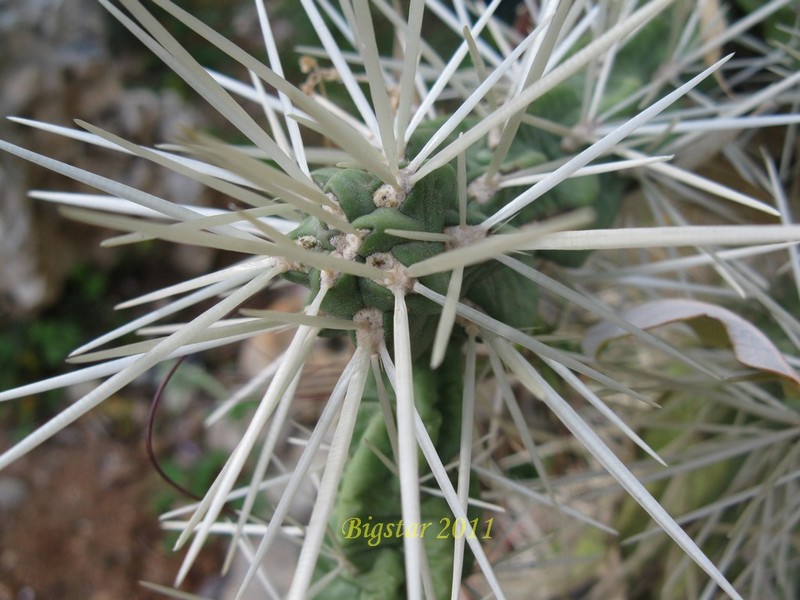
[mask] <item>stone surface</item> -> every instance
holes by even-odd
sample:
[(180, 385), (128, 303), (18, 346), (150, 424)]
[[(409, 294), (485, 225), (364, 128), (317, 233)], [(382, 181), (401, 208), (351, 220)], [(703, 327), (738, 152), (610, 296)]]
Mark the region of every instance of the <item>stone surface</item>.
[[(111, 23), (101, 6), (92, 0), (0, 0), (0, 115), (17, 116), (73, 127), (73, 118), (80, 118), (137, 142), (150, 145), (174, 139), (181, 128), (196, 126), (200, 117), (173, 91), (158, 92), (140, 88), (128, 88), (126, 83), (138, 69), (137, 59), (113, 54), (110, 43)], [(63, 279), (81, 256), (109, 264), (116, 255), (108, 250), (94, 251), (104, 232), (66, 222), (52, 206), (41, 205), (26, 196), (29, 189), (93, 191), (8, 154), (0, 152), (0, 311), (10, 314), (27, 314), (55, 300)], [(0, 130), (1, 139), (154, 193), (189, 203), (203, 203), (201, 186), (137, 159), (88, 146), (1, 119)], [(207, 267), (209, 254), (176, 259), (192, 273)]]

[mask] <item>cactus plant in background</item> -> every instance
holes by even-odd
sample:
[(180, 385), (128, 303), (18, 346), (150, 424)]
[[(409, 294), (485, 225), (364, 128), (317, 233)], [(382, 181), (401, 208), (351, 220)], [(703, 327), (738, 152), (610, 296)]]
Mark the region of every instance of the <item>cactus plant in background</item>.
[[(286, 327), (297, 328), (285, 352), (222, 406), (223, 412), (252, 394), (260, 398), (241, 439), (202, 501), (191, 507), (176, 545), (189, 547), (176, 581), (180, 585), (209, 535), (222, 532), (251, 565), (239, 588), (260, 587), (271, 597), (363, 598), (532, 597), (516, 576), (546, 594), (559, 592), (539, 574), (542, 562), (557, 559), (576, 587), (602, 597), (651, 566), (669, 537), (668, 563), (648, 583), (671, 597), (710, 597), (719, 589), (729, 596), (790, 597), (797, 592), (797, 454), (800, 450), (796, 360), (800, 327), (790, 310), (774, 300), (752, 261), (770, 259), (797, 293), (800, 227), (792, 225), (786, 189), (796, 182), (797, 13), (786, 0), (757, 7), (708, 1), (522, 2), (512, 24), (493, 15), (501, 2), (413, 0), (403, 7), (380, 0), (300, 0), (323, 48), (303, 51), (332, 65), (324, 89), (285, 80), (264, 1), (256, 1), (267, 61), (251, 56), (169, 0), (153, 0), (159, 17), (136, 0), (100, 3), (249, 140), (240, 146), (194, 131), (169, 147), (144, 148), (82, 121), (76, 130), (30, 121), (24, 124), (141, 157), (198, 181), (230, 199), (224, 210), (185, 206), (3, 142), (1, 148), (98, 189), (102, 195), (37, 194), (63, 204), (67, 217), (125, 232), (106, 243), (116, 245), (159, 239), (241, 253), (242, 262), (128, 302), (160, 306), (74, 351), (72, 360), (93, 365), (0, 394), (3, 400), (102, 378), (94, 389), (0, 456), (0, 467), (11, 463), (159, 363)], [(353, 351), (290, 475), (277, 477), (269, 471), (308, 355), (317, 340), (328, 335), (350, 339)], [(295, 539), (301, 548), (288, 591), (274, 588), (267, 558), (277, 539), (295, 530), (286, 517), (301, 487), (316, 483), (313, 511)], [(246, 83), (205, 69), (169, 33), (169, 19), (181, 22), (251, 75)], [(286, 279), (309, 289), (307, 304), (299, 314), (253, 308), (248, 300)], [(748, 185), (747, 192), (693, 170), (716, 153)], [(590, 508), (622, 487), (632, 501), (604, 514)], [(211, 306), (184, 324), (154, 324), (210, 299)], [(603, 555), (619, 530), (644, 540), (615, 551), (616, 562)], [(737, 298), (763, 317), (768, 335), (735, 313)], [(264, 509), (260, 495), (276, 478), (286, 486), (277, 503)], [(148, 337), (143, 341), (97, 349), (133, 331)], [(688, 323), (698, 334), (672, 328), (666, 336), (653, 329), (672, 322)], [(439, 36), (448, 29), (456, 48), (444, 56)], [(783, 128), (769, 141), (754, 136), (766, 127)], [(644, 530), (643, 508), (658, 530)]]

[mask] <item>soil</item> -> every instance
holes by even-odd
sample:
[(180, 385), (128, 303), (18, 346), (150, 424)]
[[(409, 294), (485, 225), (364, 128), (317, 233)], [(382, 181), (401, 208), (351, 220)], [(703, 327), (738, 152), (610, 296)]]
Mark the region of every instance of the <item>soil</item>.
[[(0, 600), (66, 599), (107, 600), (164, 598), (140, 586), (140, 580), (170, 586), (179, 567), (182, 556), (170, 550), (168, 538), (159, 526), (154, 498), (166, 491), (168, 486), (155, 473), (147, 458), (141, 436), (120, 437), (108, 430), (108, 421), (90, 415), (20, 460), (2, 474), (6, 489), (13, 488), (17, 493), (7, 494), (0, 513)], [(211, 547), (201, 555), (182, 589), (213, 598), (222, 581), (218, 576), (222, 547)], [(0, 433), (3, 447), (8, 447), (10, 440)]]

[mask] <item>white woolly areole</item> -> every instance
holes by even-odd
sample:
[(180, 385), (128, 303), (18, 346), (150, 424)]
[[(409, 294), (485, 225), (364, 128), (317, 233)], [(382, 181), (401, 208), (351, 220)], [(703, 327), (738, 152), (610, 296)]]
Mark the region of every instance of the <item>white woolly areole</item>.
[(400, 170), (397, 174), (397, 185), (404, 195), (408, 195), (412, 191), (413, 187), (413, 183), (411, 178), (411, 174), (406, 170)]
[[(342, 258), (346, 260), (354, 261), (356, 258), (364, 237), (369, 233), (369, 230), (362, 229), (353, 234), (348, 233), (335, 236), (330, 239), (335, 251), (331, 252), (331, 256)], [(340, 276), (339, 272), (323, 270), (321, 274), (321, 281), (332, 286)]]
[(322, 270), (320, 273), (320, 281), (321, 287), (330, 289), (336, 282), (341, 273), (327, 270)]
[(444, 233), (452, 237), (453, 241), (448, 242), (444, 245), (448, 250), (471, 245), (487, 237), (488, 233), (487, 229), (481, 225), (472, 226), (468, 225), (458, 226), (448, 227), (443, 230)]
[(328, 192), (326, 195), (328, 199), (336, 205), (335, 207), (323, 204), (323, 210), (324, 210), (332, 214), (346, 219), (346, 216), (341, 208), (341, 206), (337, 196), (333, 192)]
[(343, 234), (333, 237), (331, 241), (335, 249), (333, 255), (338, 256), (347, 260), (354, 260), (361, 246), (363, 239), (369, 231), (364, 229), (355, 234)]
[(314, 250), (318, 248), (320, 244), (318, 239), (311, 235), (302, 235), (297, 238), (297, 243), (303, 248), (309, 250)]
[(405, 272), (405, 266), (401, 263), (390, 253), (374, 253), (367, 257), (367, 264), (385, 271), (387, 276), (382, 279), (375, 279), (375, 281), (393, 292), (399, 292), (406, 294), (411, 292), (416, 282), (414, 278), (408, 277)]
[(294, 271), (305, 273), (309, 272), (309, 267), (297, 261), (293, 260), (283, 257), (276, 257), (276, 266), (280, 266), (283, 272)]
[(406, 196), (405, 192), (392, 185), (384, 184), (379, 187), (373, 194), (373, 201), (376, 207), (383, 208), (398, 208), (402, 203)]
[(381, 311), (374, 308), (366, 308), (360, 310), (354, 315), (352, 320), (360, 326), (355, 331), (357, 345), (368, 347), (372, 353), (377, 353), (384, 340), (383, 317)]
[(499, 189), (499, 181), (496, 177), (488, 182), (485, 174), (480, 176), (471, 182), (468, 187), (468, 195), (480, 204), (485, 204), (496, 194)]

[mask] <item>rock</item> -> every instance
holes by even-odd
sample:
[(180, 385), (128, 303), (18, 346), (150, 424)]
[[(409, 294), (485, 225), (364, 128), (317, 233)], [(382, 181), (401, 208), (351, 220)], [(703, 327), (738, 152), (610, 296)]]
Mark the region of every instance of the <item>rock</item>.
[(12, 510), (26, 500), (30, 492), (29, 487), (24, 481), (16, 477), (10, 476), (2, 476), (0, 479), (0, 512), (6, 512)]
[[(0, 96), (0, 115), (13, 115), (73, 127), (73, 118), (81, 118), (146, 146), (173, 140), (181, 128), (196, 127), (200, 119), (198, 111), (189, 108), (175, 92), (144, 89), (126, 89), (126, 82), (138, 71), (137, 61), (112, 55), (110, 21), (101, 5), (91, 0), (0, 0), (0, 77), (3, 92)], [(88, 191), (74, 183), (5, 153), (0, 153), (0, 311), (12, 315), (29, 314), (54, 301), (64, 280), (80, 256), (109, 266), (108, 256), (118, 256), (113, 251), (96, 249), (105, 232), (64, 221), (51, 206), (40, 205), (27, 197), (27, 190)], [(154, 194), (188, 203), (205, 204), (203, 187), (194, 182), (136, 158), (92, 147), (4, 120), (0, 121), (0, 138), (65, 162), (138, 187)], [(211, 259), (207, 256), (202, 260), (181, 260), (193, 274), (206, 267)]]

